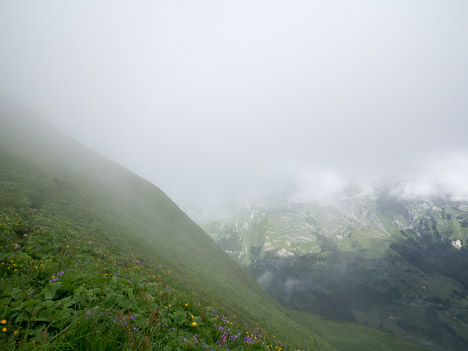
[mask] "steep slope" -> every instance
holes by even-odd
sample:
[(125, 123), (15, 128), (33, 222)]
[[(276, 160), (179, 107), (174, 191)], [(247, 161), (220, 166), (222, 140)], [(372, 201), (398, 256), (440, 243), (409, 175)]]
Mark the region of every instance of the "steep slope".
[[(219, 304), (232, 311), (247, 323), (268, 325), (269, 330), (279, 338), (287, 341), (289, 346), (302, 347), (312, 347), (317, 344), (317, 338), (282, 313), (281, 309), (248, 274), (226, 254), (160, 190), (153, 185), (65, 136), (24, 108), (3, 101), (0, 117), (0, 208), (5, 214), (17, 211), (31, 219), (32, 213), (53, 217), (57, 223), (65, 223), (69, 232), (77, 231), (92, 242), (94, 236), (114, 247), (121, 247), (142, 257), (148, 265), (163, 265), (177, 281), (182, 281), (188, 290), (192, 289), (200, 296)], [(325, 348), (327, 344), (318, 342)]]
[(468, 266), (468, 251), (466, 247), (468, 236), (468, 204), (440, 199), (403, 200), (384, 195), (377, 198), (347, 198), (328, 204), (261, 201), (241, 210), (225, 220), (203, 224), (204, 228), (229, 254), (247, 267), (251, 273), (283, 306), (322, 315), (329, 318), (368, 325), (433, 348), (460, 349), (468, 347), (468, 271), (462, 268)]

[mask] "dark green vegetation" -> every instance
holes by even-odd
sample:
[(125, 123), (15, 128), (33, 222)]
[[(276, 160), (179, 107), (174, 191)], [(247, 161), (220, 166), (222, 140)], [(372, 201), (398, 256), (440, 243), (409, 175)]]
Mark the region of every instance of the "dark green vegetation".
[[(437, 199), (407, 201), (383, 196), (377, 199), (350, 199), (334, 205), (298, 204), (268, 206), (264, 203), (251, 207), (249, 213), (240, 214), (224, 222), (207, 224), (206, 228), (221, 245), (230, 244), (226, 248), (237, 258), (277, 301), (286, 307), (320, 315), (333, 320), (348, 323), (336, 329), (352, 331), (354, 326), (361, 328), (367, 326), (382, 331), (430, 349), (463, 350), (468, 348), (468, 251), (467, 247), (468, 231), (465, 224), (468, 217), (468, 204)], [(351, 345), (352, 336), (363, 335), (363, 329), (357, 329), (347, 335), (314, 328), (316, 332), (337, 348), (342, 348), (344, 339)], [(302, 315), (297, 320), (306, 326), (315, 325), (315, 317)]]
[(107, 349), (189, 350), (214, 349), (258, 350), (299, 348), (327, 350), (331, 347), (287, 316), (279, 305), (168, 198), (156, 187), (119, 166), (67, 138), (39, 119), (29, 117), (30, 112), (12, 105), (0, 112), (0, 316), (3, 324), (0, 339), (0, 349)]

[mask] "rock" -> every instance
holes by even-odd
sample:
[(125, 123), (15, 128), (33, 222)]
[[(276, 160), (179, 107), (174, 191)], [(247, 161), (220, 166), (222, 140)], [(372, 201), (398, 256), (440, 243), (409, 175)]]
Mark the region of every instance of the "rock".
[(455, 240), (451, 241), (451, 245), (455, 248), (457, 249), (461, 249), (462, 247), (462, 241), (458, 239), (459, 240)]

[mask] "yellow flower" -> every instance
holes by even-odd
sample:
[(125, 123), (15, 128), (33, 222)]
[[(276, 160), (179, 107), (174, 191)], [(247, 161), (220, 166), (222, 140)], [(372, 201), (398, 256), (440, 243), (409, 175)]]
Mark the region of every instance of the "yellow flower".
[(6, 324), (7, 322), (4, 318), (1, 322), (1, 324)]
[(18, 335), (19, 333), (19, 331), (17, 330), (16, 331), (15, 330), (13, 334), (15, 335)]
[(187, 303), (183, 306), (188, 307), (188, 304)]
[(169, 304), (169, 308), (173, 307), (171, 306), (173, 305)]
[(198, 326), (197, 325), (197, 323), (196, 322), (192, 322), (191, 326), (194, 327)]
[(5, 332), (7, 331), (7, 328), (3, 327), (5, 328), (2, 328), (2, 331)]

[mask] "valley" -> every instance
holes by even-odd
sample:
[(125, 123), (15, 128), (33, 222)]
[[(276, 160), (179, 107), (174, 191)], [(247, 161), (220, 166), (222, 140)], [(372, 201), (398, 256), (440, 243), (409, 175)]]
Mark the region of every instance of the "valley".
[(466, 203), (437, 198), (404, 200), (382, 192), (374, 197), (347, 197), (326, 204), (314, 203), (295, 203), (270, 199), (251, 204), (233, 213), (225, 220), (201, 225), (218, 243), (223, 249), (244, 266), (257, 281), (284, 307), (319, 315), (335, 321), (343, 321), (377, 329), (434, 350), (443, 349), (459, 350), (468, 347), (468, 270), (468, 251), (465, 245), (468, 238), (468, 207)]

